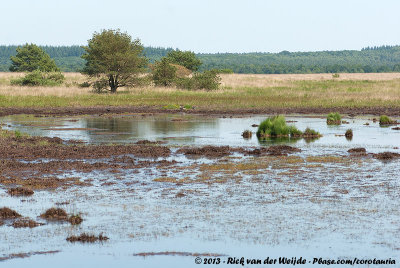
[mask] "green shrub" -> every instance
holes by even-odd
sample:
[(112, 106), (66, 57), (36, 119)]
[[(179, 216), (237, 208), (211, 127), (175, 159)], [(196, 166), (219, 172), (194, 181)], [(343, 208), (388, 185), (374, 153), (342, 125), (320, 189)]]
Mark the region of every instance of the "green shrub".
[(262, 122), (259, 126), (257, 133), (257, 137), (261, 138), (266, 137), (291, 137), (289, 136), (296, 137), (301, 136), (302, 132), (295, 127), (293, 126), (287, 126), (285, 118), (286, 117), (278, 115), (280, 116), (276, 116), (269, 118), (268, 118)]
[(219, 87), (221, 79), (218, 75), (217, 71), (213, 70), (208, 70), (210, 71), (205, 71), (202, 73), (196, 73), (190, 78), (186, 78), (184, 77), (175, 79), (175, 83), (178, 88), (192, 90), (199, 90), (203, 89), (208, 90), (217, 90)]
[(16, 79), (11, 80), (11, 84), (13, 85), (28, 86), (56, 86), (60, 85), (64, 82), (65, 78), (63, 74), (59, 72), (42, 72), (37, 70), (26, 74), (24, 77)]
[(332, 113), (328, 114), (327, 119), (327, 124), (330, 125), (339, 125), (341, 124), (341, 120), (342, 118), (340, 114), (336, 112), (334, 113)]
[(176, 71), (177, 73), (177, 68), (169, 63), (168, 59), (165, 57), (158, 62), (157, 60), (154, 65), (152, 78), (155, 85), (158, 86), (165, 86), (163, 87), (171, 86), (176, 78), (177, 78)]

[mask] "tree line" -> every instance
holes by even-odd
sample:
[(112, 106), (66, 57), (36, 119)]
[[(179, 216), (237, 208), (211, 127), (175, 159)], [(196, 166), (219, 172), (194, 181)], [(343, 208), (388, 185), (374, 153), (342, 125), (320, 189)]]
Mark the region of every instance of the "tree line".
[[(378, 47), (365, 47), (360, 51), (354, 50), (307, 52), (292, 52), (284, 51), (277, 53), (226, 53), (204, 54), (195, 54), (203, 63), (200, 67), (200, 71), (215, 69), (229, 69), (236, 73), (274, 74), (287, 73), (332, 73), (345, 72), (349, 73), (394, 72), (400, 72), (400, 46), (382, 46)], [(81, 57), (84, 53), (84, 49), (79, 46), (40, 46), (55, 62), (61, 71), (70, 72), (80, 71), (84, 68), (85, 62)], [(0, 46), (0, 71), (8, 71), (11, 64), (10, 57), (15, 56), (17, 46)], [(152, 47), (144, 47), (143, 54), (148, 58), (151, 63), (158, 61), (174, 49), (170, 48)]]

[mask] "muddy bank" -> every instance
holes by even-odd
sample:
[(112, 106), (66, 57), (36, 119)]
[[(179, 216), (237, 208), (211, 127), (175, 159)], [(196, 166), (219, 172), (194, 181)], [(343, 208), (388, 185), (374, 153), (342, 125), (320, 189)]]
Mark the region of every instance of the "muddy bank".
[(226, 109), (222, 110), (216, 109), (206, 109), (202, 108), (186, 110), (174, 109), (164, 109), (161, 107), (150, 106), (138, 107), (129, 106), (119, 107), (113, 107), (101, 106), (99, 107), (70, 107), (38, 108), (28, 108), (14, 107), (0, 108), (0, 116), (19, 114), (31, 114), (41, 116), (59, 116), (82, 115), (97, 114), (101, 115), (108, 114), (137, 113), (145, 113), (168, 114), (183, 112), (189, 114), (197, 114), (218, 116), (219, 115), (240, 115), (263, 114), (326, 114), (333, 111), (333, 110), (342, 114), (357, 115), (380, 115), (384, 114), (390, 116), (400, 116), (400, 108), (392, 107), (361, 107), (357, 108), (353, 107), (337, 107), (333, 108), (313, 107), (276, 108), (272, 107), (245, 109)]

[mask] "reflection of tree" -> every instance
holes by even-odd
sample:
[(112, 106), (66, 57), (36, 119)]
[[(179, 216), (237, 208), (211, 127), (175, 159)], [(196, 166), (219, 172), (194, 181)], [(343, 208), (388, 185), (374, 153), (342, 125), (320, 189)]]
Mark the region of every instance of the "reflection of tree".
[(126, 140), (129, 138), (146, 139), (162, 139), (166, 137), (169, 137), (177, 141), (194, 141), (193, 136), (207, 135), (212, 129), (216, 129), (219, 121), (215, 119), (207, 119), (207, 121), (197, 121), (194, 119), (187, 121), (180, 117), (174, 118), (162, 116), (159, 117), (153, 117), (137, 118), (139, 117), (122, 118), (118, 117), (114, 118), (101, 117), (93, 118), (87, 118), (83, 119), (87, 128), (95, 128), (100, 130), (98, 131), (90, 131), (88, 133), (90, 140), (95, 141), (103, 140), (101, 139), (98, 134), (108, 134), (127, 133), (125, 134), (112, 136), (112, 140), (116, 142)]

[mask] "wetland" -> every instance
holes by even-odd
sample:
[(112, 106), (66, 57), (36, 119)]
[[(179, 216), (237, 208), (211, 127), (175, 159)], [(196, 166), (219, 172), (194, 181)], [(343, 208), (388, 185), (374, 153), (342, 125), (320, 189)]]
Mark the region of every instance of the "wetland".
[[(278, 138), (257, 139), (255, 126), (271, 115), (197, 115), (180, 112), (167, 114), (139, 113), (64, 116), (10, 115), (1, 117), (0, 180), (0, 265), (5, 264), (9, 267), (19, 267), (24, 265), (63, 266), (63, 259), (81, 266), (87, 259), (101, 267), (129, 263), (138, 267), (152, 267), (157, 266), (190, 267), (194, 265), (194, 256), (242, 256), (253, 258), (292, 256), (336, 258), (397, 258), (400, 248), (398, 199), (400, 195), (399, 173), (400, 132), (379, 125), (379, 117), (370, 115), (344, 115), (345, 125), (326, 125), (326, 115), (291, 114), (286, 116), (287, 122), (302, 131), (308, 128), (316, 129), (322, 136), (316, 139)], [(242, 132), (250, 130), (254, 135), (244, 139)], [(351, 139), (344, 137), (347, 129), (354, 131)]]

